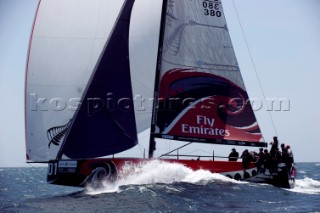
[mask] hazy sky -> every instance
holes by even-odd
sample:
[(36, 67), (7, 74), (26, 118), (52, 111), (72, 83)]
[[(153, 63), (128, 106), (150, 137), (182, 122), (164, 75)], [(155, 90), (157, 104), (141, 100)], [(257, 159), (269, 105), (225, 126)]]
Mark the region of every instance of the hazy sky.
[[(320, 56), (320, 4), (318, 0), (283, 0), (279, 1), (235, 0), (235, 4), (254, 60), (265, 95), (267, 99), (284, 99), (282, 110), (272, 109), (271, 114), (281, 143), (289, 143), (293, 149), (296, 161), (320, 162), (320, 142), (317, 135), (320, 131), (320, 113), (318, 109), (320, 105), (317, 85), (319, 80)], [(0, 96), (1, 100), (0, 109), (0, 167), (9, 166), (25, 166), (24, 109), (24, 84), (27, 53), (33, 19), (37, 5), (37, 0), (0, 0)], [(241, 30), (233, 5), (233, 0), (224, 0), (223, 4), (228, 25), (242, 74), (250, 97), (262, 100), (263, 98), (253, 66)], [(266, 140), (270, 141), (275, 133), (273, 129), (267, 108), (264, 104), (260, 110), (256, 111), (256, 115), (263, 133)]]

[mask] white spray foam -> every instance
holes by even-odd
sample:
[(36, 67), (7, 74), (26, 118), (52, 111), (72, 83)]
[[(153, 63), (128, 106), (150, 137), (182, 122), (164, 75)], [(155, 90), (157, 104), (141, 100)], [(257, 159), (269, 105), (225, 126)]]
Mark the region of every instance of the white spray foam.
[[(222, 182), (243, 183), (229, 178), (223, 175), (203, 170), (194, 171), (186, 167), (181, 164), (164, 162), (162, 161), (149, 161), (151, 162), (144, 163), (137, 166), (127, 166), (127, 168), (124, 168), (126, 175), (120, 175), (117, 181), (113, 182), (105, 182), (102, 187), (98, 189), (94, 189), (89, 187), (86, 188), (86, 193), (91, 195), (103, 193), (118, 192), (122, 191), (118, 188), (121, 186), (136, 185), (143, 185), (161, 183), (165, 184), (169, 184), (177, 182), (181, 182), (205, 184), (209, 182), (218, 181)], [(145, 190), (144, 186), (142, 190)]]
[[(145, 191), (149, 191), (149, 189), (142, 185), (154, 184), (159, 183), (166, 184), (170, 184), (178, 182), (183, 182), (195, 184), (199, 184), (204, 185), (210, 182), (226, 182), (240, 184), (249, 184), (246, 182), (236, 181), (225, 176), (217, 173), (212, 173), (208, 171), (204, 170), (200, 170), (194, 171), (186, 167), (181, 164), (164, 162), (162, 161), (151, 161), (149, 162), (140, 164), (140, 165), (131, 166), (127, 166), (124, 170), (125, 175), (121, 174), (117, 181), (113, 182), (107, 181), (103, 183), (103, 187), (96, 189), (89, 187), (86, 188), (86, 193), (92, 195), (106, 193), (121, 192), (120, 187), (123, 186), (139, 186), (139, 190), (142, 192)], [(318, 181), (307, 177), (303, 179), (296, 179), (296, 185), (294, 189), (289, 189), (289, 191), (300, 193), (309, 194), (320, 194), (320, 181)], [(132, 187), (128, 187), (126, 190), (132, 189)]]
[(301, 179), (296, 179), (296, 184), (294, 189), (290, 189), (290, 191), (307, 194), (320, 194), (320, 181), (315, 180), (311, 178), (305, 177), (307, 178)]

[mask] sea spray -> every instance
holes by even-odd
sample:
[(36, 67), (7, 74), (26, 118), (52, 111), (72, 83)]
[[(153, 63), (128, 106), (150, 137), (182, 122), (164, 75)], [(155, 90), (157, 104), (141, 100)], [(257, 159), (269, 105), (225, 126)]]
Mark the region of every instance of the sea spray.
[[(250, 183), (240, 184), (233, 183), (231, 179), (224, 180), (225, 177), (214, 174), (209, 174), (205, 171), (197, 172), (192, 171), (181, 180), (171, 184), (161, 183), (155, 184), (149, 183), (138, 185), (121, 185), (121, 182), (117, 182), (113, 185), (102, 187), (101, 193), (93, 191), (89, 195), (88, 190), (84, 191), (80, 188), (53, 185), (33, 180), (42, 180), (47, 173), (47, 168), (1, 168), (0, 175), (1, 179), (0, 184), (0, 212), (77, 212), (156, 212), (204, 212), (213, 211), (226, 212), (230, 211), (251, 212), (260, 212), (264, 210), (268, 212), (319, 212), (320, 208), (319, 200), (320, 190), (320, 180), (319, 176), (320, 172), (320, 162), (316, 163), (297, 163), (298, 171), (306, 171), (302, 174), (298, 173), (296, 185), (297, 190), (287, 190), (264, 184), (256, 184)], [(107, 191), (108, 187), (114, 193), (103, 193), (103, 190)], [(30, 175), (33, 178), (26, 182), (22, 182), (23, 179), (29, 179)], [(177, 171), (181, 171), (180, 167), (176, 167)], [(198, 182), (192, 175), (199, 179)], [(125, 180), (121, 180), (124, 184)]]
[(320, 194), (320, 181), (315, 180), (311, 178), (306, 177), (303, 179), (296, 179), (296, 184), (294, 189), (289, 189), (289, 191), (301, 193), (308, 194)]
[(206, 184), (209, 182), (219, 181), (220, 182), (243, 183), (229, 178), (220, 174), (214, 173), (204, 170), (200, 170), (194, 171), (188, 168), (181, 164), (164, 162), (159, 160), (152, 160), (152, 161), (140, 163), (139, 165), (125, 165), (121, 171), (117, 180), (113, 182), (107, 181), (103, 181), (103, 187), (98, 188), (94, 188), (89, 186), (86, 187), (86, 193), (91, 195), (103, 193), (120, 192), (120, 186), (137, 185), (155, 184), (159, 183), (164, 184), (170, 184), (178, 182), (184, 182), (196, 184)]

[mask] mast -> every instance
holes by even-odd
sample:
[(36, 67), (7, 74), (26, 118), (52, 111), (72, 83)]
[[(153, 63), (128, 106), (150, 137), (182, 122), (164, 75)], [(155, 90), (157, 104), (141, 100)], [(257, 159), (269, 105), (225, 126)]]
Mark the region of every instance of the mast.
[(163, 47), (164, 33), (166, 17), (167, 6), (168, 0), (163, 0), (162, 11), (161, 15), (160, 32), (159, 37), (158, 52), (156, 68), (155, 79), (154, 90), (154, 94), (153, 105), (151, 122), (150, 133), (149, 148), (149, 152), (148, 156), (149, 158), (153, 158), (153, 154), (156, 148), (155, 136), (155, 132), (156, 118), (157, 114), (156, 109), (158, 105), (158, 101), (157, 100), (159, 96), (159, 84), (161, 67), (162, 53)]

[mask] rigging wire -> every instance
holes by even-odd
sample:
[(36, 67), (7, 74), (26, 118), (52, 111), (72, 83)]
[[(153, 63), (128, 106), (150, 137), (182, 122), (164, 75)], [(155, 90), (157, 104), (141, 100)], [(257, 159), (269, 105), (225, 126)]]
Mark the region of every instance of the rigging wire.
[[(236, 1), (232, 0), (234, 9), (236, 13), (237, 19), (241, 29), (242, 33), (242, 35), (246, 44), (251, 62), (252, 62), (255, 73), (258, 80), (259, 86), (262, 93), (263, 97), (266, 103), (266, 96), (264, 91), (262, 85), (257, 69), (257, 68), (253, 59), (253, 57), (247, 40), (246, 37), (242, 24), (240, 20), (240, 17), (236, 7), (235, 2)], [(272, 123), (273, 129), (275, 132), (275, 133), (277, 137), (278, 135), (273, 118), (270, 111), (268, 110), (267, 110)]]
[(162, 156), (157, 157), (160, 158), (167, 155), (172, 153), (173, 152), (179, 150), (184, 147), (185, 147), (193, 143), (194, 142), (190, 142), (188, 143), (183, 145), (173, 150), (171, 150), (171, 151), (161, 155)]

